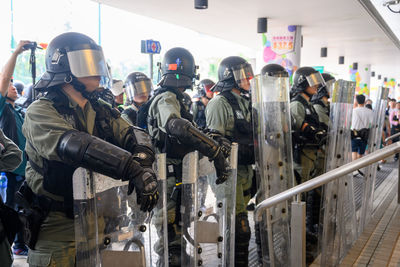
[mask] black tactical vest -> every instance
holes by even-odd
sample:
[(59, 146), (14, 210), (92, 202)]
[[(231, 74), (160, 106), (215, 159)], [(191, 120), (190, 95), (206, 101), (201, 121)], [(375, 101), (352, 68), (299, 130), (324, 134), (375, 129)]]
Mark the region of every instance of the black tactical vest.
[[(225, 91), (219, 94), (226, 98), (232, 109), (234, 116), (234, 129), (233, 136), (229, 138), (231, 142), (235, 142), (239, 144), (238, 155), (238, 163), (241, 165), (249, 165), (255, 163), (254, 144), (253, 133), (253, 128), (252, 121), (247, 121), (242, 110), (241, 110), (238, 102), (236, 98), (231, 91)], [(251, 107), (248, 107), (250, 113), (251, 111)]]
[[(312, 102), (313, 105), (318, 105), (322, 106), (325, 111), (326, 111), (325, 113), (329, 118), (330, 116), (330, 111), (329, 104), (327, 105), (320, 99), (313, 101)], [(324, 123), (320, 122), (320, 126), (324, 128), (327, 132), (329, 126)]]
[[(305, 111), (305, 116), (304, 120), (302, 124), (306, 123), (311, 126), (317, 129), (322, 129), (321, 123), (319, 122), (319, 118), (317, 113), (311, 104), (306, 101), (300, 94), (297, 94), (292, 101), (292, 102), (296, 101), (300, 102), (303, 106)], [(293, 132), (293, 138), (294, 142), (292, 143), (306, 143), (313, 144), (315, 140), (308, 140), (307, 142), (308, 137), (307, 136), (303, 136), (301, 132), (297, 131)]]
[(315, 110), (312, 105), (305, 100), (299, 93), (293, 100), (292, 102), (296, 101), (300, 102), (303, 106), (305, 110), (305, 118), (303, 124), (306, 123), (317, 128), (319, 128), (319, 124), (320, 124), (317, 112)]

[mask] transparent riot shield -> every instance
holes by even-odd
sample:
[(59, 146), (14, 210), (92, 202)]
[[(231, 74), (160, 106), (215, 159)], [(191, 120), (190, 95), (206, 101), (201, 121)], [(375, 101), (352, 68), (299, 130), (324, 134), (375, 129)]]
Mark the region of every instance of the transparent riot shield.
[(183, 160), (182, 191), (181, 211), (182, 221), (182, 252), (181, 254), (182, 266), (234, 266), (234, 241), (235, 219), (235, 205), (237, 170), (237, 144), (233, 143), (232, 147), (230, 160), (231, 174), (229, 178), (224, 184), (216, 185), (215, 182), (217, 177), (213, 163), (209, 161), (206, 157), (199, 159), (198, 152), (189, 153)]
[[(73, 176), (75, 227), (76, 251), (76, 266), (116, 266), (120, 267), (129, 266), (141, 267), (148, 266), (168, 266), (167, 230), (166, 221), (166, 161), (165, 154), (157, 155), (157, 167), (160, 197), (156, 208), (151, 212), (142, 212), (137, 204), (135, 191), (127, 197), (128, 182), (122, 182), (78, 167)], [(153, 249), (157, 244), (158, 250)], [(153, 216), (153, 212), (158, 213)]]
[[(260, 202), (293, 186), (294, 182), (291, 136), (291, 123), (289, 109), (289, 78), (283, 77), (272, 77), (259, 75), (254, 79), (252, 96), (253, 104), (253, 120), (255, 147), (256, 168), (257, 182), (258, 183), (257, 202)], [(261, 238), (262, 256), (263, 266), (290, 266), (290, 238), (289, 225), (290, 221), (289, 210), (289, 203), (286, 201), (280, 203), (264, 212), (260, 221), (257, 217)]]
[[(320, 227), (321, 259), (321, 266), (334, 266), (338, 265), (340, 261), (351, 246), (357, 237), (356, 228), (357, 226), (356, 221), (353, 185), (353, 179), (351, 174), (350, 174), (329, 183), (323, 187), (321, 211), (320, 215), (322, 224)], [(343, 80), (339, 80), (335, 82), (331, 96), (330, 117), (330, 121), (328, 139), (326, 146), (326, 172), (351, 162), (351, 126), (353, 103), (355, 88), (355, 83)]]
[(149, 223), (148, 240), (149, 238), (149, 249), (148, 258), (149, 266), (168, 267), (168, 248), (167, 205), (167, 175), (166, 154), (164, 153), (162, 154), (156, 154), (156, 160), (155, 169), (157, 172), (159, 196), (159, 199), (157, 205), (153, 210), (153, 215)]
[[(370, 129), (368, 141), (368, 153), (371, 153), (379, 149), (381, 144), (383, 127), (385, 122), (385, 112), (387, 105), (387, 100), (389, 92), (389, 88), (380, 87), (378, 93), (377, 101), (375, 106), (373, 122)], [(378, 162), (370, 165), (363, 169), (364, 173), (364, 182), (362, 186), (362, 195), (361, 212), (359, 222), (359, 234), (361, 233), (371, 217), (372, 213), (373, 195), (374, 191), (377, 168)]]
[(100, 174), (79, 167), (73, 174), (73, 185), (75, 224), (76, 256), (76, 266), (133, 266), (142, 267), (146, 266), (146, 250), (145, 245), (149, 245), (149, 240), (145, 240), (147, 235), (151, 214), (142, 212), (136, 202), (136, 196), (133, 192), (129, 197), (127, 193), (128, 182), (122, 182)]

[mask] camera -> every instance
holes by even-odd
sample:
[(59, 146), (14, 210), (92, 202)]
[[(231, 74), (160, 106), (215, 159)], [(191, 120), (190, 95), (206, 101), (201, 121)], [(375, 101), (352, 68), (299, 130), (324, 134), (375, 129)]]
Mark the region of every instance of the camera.
[(24, 50), (33, 49), (37, 49), (35, 48), (42, 49), (41, 47), (37, 45), (37, 42), (29, 42), (29, 43), (23, 46)]

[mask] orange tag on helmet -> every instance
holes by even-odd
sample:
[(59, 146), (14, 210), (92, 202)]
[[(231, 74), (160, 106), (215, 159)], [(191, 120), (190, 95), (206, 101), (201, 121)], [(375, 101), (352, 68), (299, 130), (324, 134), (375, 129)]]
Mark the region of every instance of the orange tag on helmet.
[(169, 64), (168, 66), (168, 70), (177, 70), (177, 64)]

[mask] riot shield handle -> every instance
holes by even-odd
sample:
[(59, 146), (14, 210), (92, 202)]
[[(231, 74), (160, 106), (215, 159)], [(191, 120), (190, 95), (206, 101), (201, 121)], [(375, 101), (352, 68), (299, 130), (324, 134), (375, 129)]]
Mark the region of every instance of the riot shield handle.
[(238, 161), (238, 143), (232, 143), (231, 148), (230, 161), (230, 168), (233, 169), (237, 169)]

